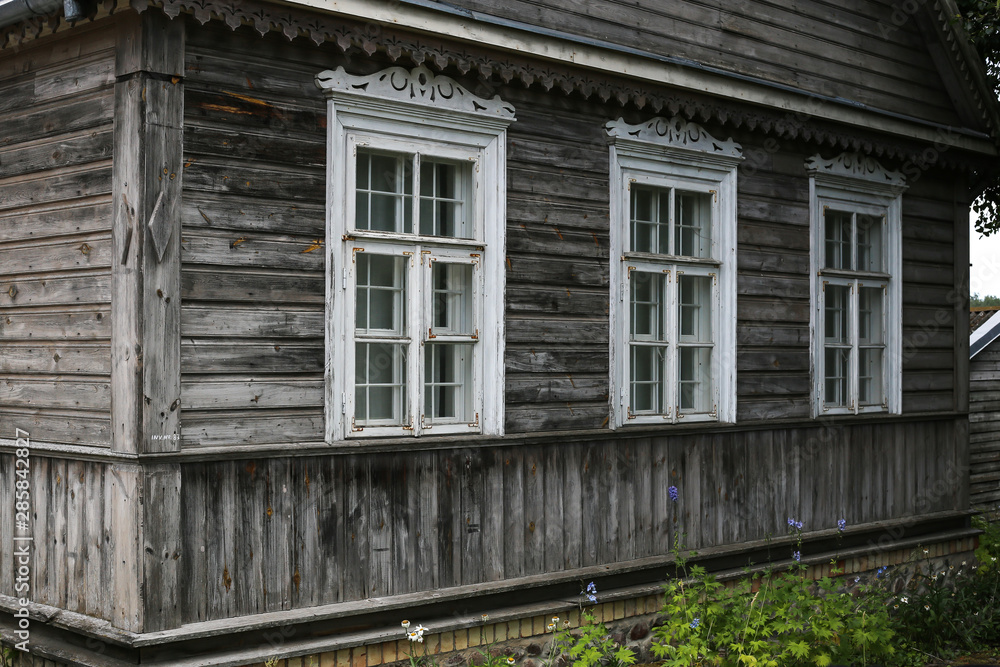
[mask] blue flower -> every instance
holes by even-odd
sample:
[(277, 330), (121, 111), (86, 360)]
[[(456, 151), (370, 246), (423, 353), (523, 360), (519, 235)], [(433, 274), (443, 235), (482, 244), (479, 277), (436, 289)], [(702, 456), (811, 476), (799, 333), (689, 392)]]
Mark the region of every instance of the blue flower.
[(585, 591), (581, 591), (581, 595), (585, 595), (590, 603), (596, 603), (597, 599), (596, 594), (597, 590), (594, 582), (590, 582), (587, 586)]
[(693, 629), (697, 629), (700, 623), (700, 619), (696, 617), (691, 621), (690, 626)]
[(801, 561), (801, 555), (800, 551), (793, 551), (792, 556), (792, 558), (796, 561)]
[(668, 493), (670, 498), (672, 502), (677, 502), (679, 497), (678, 490), (676, 486), (672, 485), (668, 487)]
[(843, 532), (846, 528), (846, 520), (844, 519), (839, 519), (838, 522), (838, 531), (839, 531)]
[(801, 530), (803, 526), (803, 523), (794, 519), (794, 518), (789, 517), (787, 521), (789, 527), (793, 528), (797, 530)]
[(876, 578), (880, 578), (885, 572), (888, 568), (887, 566), (883, 566), (879, 568), (878, 569), (876, 573)]

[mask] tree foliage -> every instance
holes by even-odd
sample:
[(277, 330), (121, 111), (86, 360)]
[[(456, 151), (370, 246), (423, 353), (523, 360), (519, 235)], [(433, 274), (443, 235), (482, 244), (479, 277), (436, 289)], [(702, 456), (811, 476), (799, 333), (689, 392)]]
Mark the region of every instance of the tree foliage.
[[(996, 95), (1000, 99), (1000, 0), (957, 0), (957, 5), (961, 13), (959, 18), (978, 53), (984, 59), (988, 78)], [(977, 232), (986, 235), (1000, 232), (1000, 169), (995, 169), (986, 178), (983, 191), (978, 199), (973, 205), (973, 209), (977, 215), (976, 228)]]
[(1000, 306), (1000, 297), (991, 295), (981, 295), (977, 293), (971, 296), (970, 307), (976, 308), (977, 307), (985, 307)]

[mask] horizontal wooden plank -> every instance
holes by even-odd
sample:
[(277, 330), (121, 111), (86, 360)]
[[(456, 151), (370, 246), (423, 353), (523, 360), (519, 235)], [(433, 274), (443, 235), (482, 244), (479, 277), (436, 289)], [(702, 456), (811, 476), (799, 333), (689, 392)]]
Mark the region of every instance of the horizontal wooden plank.
[(24, 70), (31, 75), (0, 83), (0, 114), (22, 110), (35, 105), (68, 97), (76, 97), (92, 91), (110, 87), (114, 82), (114, 59), (107, 51), (69, 62), (58, 68), (50, 68), (35, 70)]
[(277, 201), (214, 193), (185, 192), (182, 203), (182, 219), (185, 233), (202, 228), (234, 230), (244, 232), (265, 232), (305, 236), (311, 238), (325, 238), (325, 213), (322, 203), (311, 204), (295, 200)]
[(573, 317), (601, 315), (605, 317), (608, 313), (608, 293), (606, 289), (596, 288), (573, 288), (525, 285), (521, 284), (513, 285), (508, 284), (506, 291), (506, 309), (508, 313), (545, 313)]
[(808, 395), (775, 398), (737, 397), (737, 422), (763, 421), (770, 419), (801, 418), (807, 418), (811, 416), (811, 403)]
[(574, 172), (588, 172), (593, 175), (606, 178), (609, 173), (610, 155), (606, 144), (581, 142), (578, 138), (557, 140), (551, 137), (526, 136), (513, 131), (507, 142), (508, 163), (515, 164), (543, 166), (559, 170), (561, 174), (571, 165)]
[(248, 411), (232, 411), (210, 414), (191, 412), (185, 413), (181, 440), (183, 448), (194, 448), (208, 446), (269, 444), (292, 443), (306, 441), (322, 441), (324, 436), (323, 425), (323, 414), (321, 410), (277, 410), (259, 414)]
[(186, 86), (184, 104), (185, 126), (199, 124), (206, 121), (231, 127), (243, 127), (252, 132), (267, 130), (277, 135), (291, 135), (305, 138), (314, 137), (325, 142), (326, 110), (318, 99), (314, 104), (307, 100), (280, 98), (250, 91), (237, 92), (224, 90), (209, 90), (196, 85)]
[(5, 342), (2, 355), (0, 355), (0, 372), (20, 374), (36, 373), (49, 374), (111, 374), (111, 352), (110, 343), (82, 345), (76, 342), (64, 343), (39, 343), (16, 343)]
[(113, 117), (114, 97), (110, 88), (99, 92), (34, 107), (0, 117), (0, 147), (8, 146), (100, 127), (110, 122)]
[(99, 235), (90, 235), (69, 241), (48, 242), (43, 244), (35, 243), (31, 245), (0, 245), (0, 276), (0, 280), (13, 275), (22, 275), (35, 273), (81, 269), (111, 269), (111, 236), (103, 233)]
[[(226, 33), (203, 30), (190, 35), (185, 54), (186, 86), (216, 92), (223, 88), (233, 93), (296, 100), (303, 104), (308, 100), (321, 110), (325, 103), (321, 91), (315, 86), (314, 79), (317, 66), (329, 66), (329, 55), (318, 49), (295, 49), (295, 58), (286, 57), (275, 51), (272, 44), (265, 44), (259, 40), (248, 40)], [(207, 44), (201, 40), (212, 40)]]
[(748, 248), (740, 248), (737, 257), (737, 266), (740, 271), (747, 272), (767, 272), (796, 274), (802, 276), (808, 276), (809, 270), (809, 254), (776, 249), (770, 250), (756, 250)]
[(322, 339), (312, 343), (296, 342), (284, 342), (264, 343), (256, 341), (224, 341), (183, 337), (181, 345), (181, 373), (309, 373), (322, 374), (324, 366), (324, 345)]
[(544, 257), (523, 255), (515, 256), (507, 255), (507, 283), (523, 283), (574, 286), (602, 287), (608, 284), (608, 267), (606, 262), (570, 257)]
[(322, 407), (324, 403), (324, 381), (322, 377), (308, 380), (296, 379), (271, 379), (267, 380), (245, 379), (230, 379), (220, 380), (210, 379), (200, 376), (182, 376), (181, 393), (182, 408), (186, 410), (251, 409), (298, 407)]
[(0, 172), (5, 178), (63, 167), (76, 166), (93, 162), (111, 159), (113, 134), (110, 126), (95, 129), (78, 135), (66, 137), (60, 136), (52, 140), (27, 145), (21, 144), (6, 150), (0, 150)]
[(110, 416), (92, 412), (78, 412), (56, 411), (38, 408), (20, 409), (7, 407), (0, 412), (0, 432), (14, 434), (16, 427), (28, 431), (32, 439), (38, 442), (49, 442), (76, 445), (88, 445), (102, 447), (110, 447), (111, 430)]
[(256, 304), (325, 304), (325, 288), (323, 276), (281, 273), (276, 271), (260, 271), (224, 269), (207, 270), (184, 266), (181, 273), (182, 301), (250, 302)]
[(104, 195), (93, 198), (67, 201), (61, 205), (57, 203), (26, 209), (20, 209), (6, 215), (0, 214), (0, 242), (16, 241), (101, 232), (111, 232), (111, 218), (110, 195)]
[(792, 326), (764, 326), (748, 324), (741, 322), (737, 322), (737, 346), (809, 347), (810, 341), (808, 325)]
[(737, 300), (737, 321), (785, 323), (802, 323), (808, 325), (810, 317), (810, 305), (808, 300), (804, 299), (782, 298), (768, 298), (744, 296)]
[(508, 163), (507, 178), (507, 191), (522, 196), (530, 195), (534, 197), (554, 198), (565, 201), (582, 202), (592, 202), (598, 206), (608, 206), (609, 196), (608, 176), (598, 176), (557, 169), (545, 169), (540, 167)]
[(295, 169), (285, 169), (247, 161), (220, 161), (204, 158), (193, 161), (189, 159), (184, 165), (183, 186), (185, 191), (238, 195), (246, 197), (299, 201), (320, 204), (325, 203), (326, 189), (325, 172), (319, 169), (302, 167)]
[(925, 392), (903, 392), (902, 401), (902, 408), (904, 414), (912, 412), (934, 412), (947, 411), (953, 409), (954, 400), (952, 392), (938, 392), (929, 391)]
[(737, 372), (760, 372), (767, 371), (772, 372), (809, 371), (809, 353), (807, 349), (795, 350), (796, 349), (766, 350), (742, 348), (737, 356)]
[(237, 161), (266, 159), (272, 163), (288, 167), (304, 166), (325, 169), (326, 159), (326, 144), (324, 138), (320, 136), (310, 139), (291, 137), (272, 131), (253, 132), (238, 126), (214, 127), (189, 123), (185, 125), (184, 142), (185, 160), (198, 160), (202, 155)]
[(811, 390), (811, 382), (807, 372), (795, 374), (786, 373), (742, 372), (737, 375), (737, 393), (738, 397), (761, 396), (802, 395), (808, 395)]
[(505, 427), (507, 432), (516, 433), (539, 431), (589, 429), (606, 427), (609, 420), (609, 408), (607, 402), (601, 403), (571, 403), (547, 405), (511, 405), (507, 407), (505, 418)]
[(111, 165), (107, 160), (77, 167), (49, 171), (17, 177), (0, 179), (0, 210), (7, 210), (16, 208), (109, 194), (111, 190)]
[(610, 240), (606, 233), (599, 235), (595, 232), (560, 229), (556, 226), (550, 226), (523, 223), (516, 226), (508, 227), (507, 244), (508, 255), (531, 254), (556, 254), (575, 257), (594, 258), (607, 258), (609, 254)]
[(512, 225), (533, 223), (540, 226), (551, 225), (561, 230), (576, 229), (591, 231), (601, 234), (608, 234), (610, 210), (605, 206), (596, 206), (592, 204), (542, 200), (536, 197), (527, 197), (508, 192), (507, 204), (508, 232), (513, 233)]
[(0, 306), (106, 304), (111, 302), (110, 285), (111, 279), (110, 272), (89, 272), (67, 276), (41, 277), (26, 279), (8, 277), (0, 280)]
[(229, 307), (223, 308), (186, 305), (181, 308), (181, 336), (216, 337), (232, 337), (249, 338), (258, 337), (275, 338), (322, 338), (324, 334), (325, 312), (322, 307), (311, 310), (291, 310), (265, 306), (257, 309)]
[(188, 265), (200, 264), (224, 266), (245, 266), (308, 271), (321, 274), (325, 271), (325, 254), (322, 238), (283, 239), (263, 238), (258, 235), (246, 234), (242, 235), (212, 236), (190, 233), (184, 233), (181, 243), (181, 261)]
[(787, 299), (810, 299), (809, 281), (807, 276), (769, 275), (756, 274), (751, 272), (740, 272), (737, 277), (737, 294), (741, 296)]
[(609, 378), (606, 374), (597, 376), (568, 374), (563, 376), (521, 375), (512, 375), (507, 378), (505, 389), (506, 401), (510, 404), (522, 403), (579, 402), (604, 402), (608, 401)]
[(42, 380), (23, 376), (0, 378), (0, 405), (10, 407), (33, 408), (43, 409), (50, 408), (67, 408), (97, 411), (110, 411), (110, 380), (100, 381), (76, 379), (71, 380), (63, 378)]
[(953, 372), (945, 371), (911, 371), (902, 373), (902, 388), (904, 392), (913, 391), (940, 391), (951, 390), (954, 385), (954, 376)]
[(607, 344), (609, 337), (608, 319), (596, 320), (570, 319), (553, 317), (528, 319), (521, 317), (507, 319), (505, 324), (506, 330), (506, 341), (513, 343), (558, 343)]
[[(808, 227), (785, 224), (785, 218), (744, 219), (741, 215), (737, 228), (738, 254), (744, 247), (753, 248), (769, 247), (809, 253), (811, 240)], [(808, 211), (806, 207), (805, 214), (808, 220)]]
[(505, 348), (505, 367), (509, 377), (516, 373), (573, 374), (595, 373), (608, 368), (608, 346), (537, 347), (536, 348), (510, 345)]
[(60, 339), (73, 340), (102, 339), (106, 340), (110, 338), (110, 306), (99, 306), (70, 311), (43, 311), (36, 309), (6, 309), (0, 317), (0, 340), (6, 341), (21, 340), (53, 340)]

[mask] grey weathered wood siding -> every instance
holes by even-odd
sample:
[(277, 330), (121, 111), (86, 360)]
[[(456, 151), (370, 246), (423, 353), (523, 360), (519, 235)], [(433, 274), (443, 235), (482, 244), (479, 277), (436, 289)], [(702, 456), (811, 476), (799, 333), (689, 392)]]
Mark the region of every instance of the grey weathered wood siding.
[[(52, 458), (35, 454), (30, 457), (31, 523), (32, 537), (30, 596), (31, 601), (111, 621), (116, 605), (114, 598), (112, 546), (114, 539), (114, 523), (109, 515), (107, 498), (114, 490), (105, 473), (109, 466), (100, 462)], [(0, 457), (0, 475), (12, 483), (0, 485), (0, 503), (12, 510), (0, 513), (0, 531), (7, 536), (14, 536), (15, 476), (15, 457), (3, 453)], [(0, 590), (3, 594), (18, 597), (15, 587), (17, 561), (12, 551), (16, 545), (9, 537), (0, 543)]]
[(679, 2), (608, 0), (599, 3), (585, 0), (456, 0), (452, 5), (537, 26), (672, 57), (684, 59), (834, 97), (842, 97), (878, 108), (949, 124), (958, 123), (939, 74), (927, 50), (920, 27), (922, 4), (907, 5), (885, 1), (851, 0), (844, 2), (809, 0), (792, 3), (778, 3), (765, 0), (708, 0)]
[[(184, 623), (508, 579), (596, 565), (610, 565), (668, 553), (676, 536), (695, 550), (786, 534), (789, 515), (802, 520), (807, 530), (834, 529), (842, 517), (851, 525), (963, 507), (962, 484), (952, 418), (934, 420), (853, 424), (835, 421), (810, 427), (607, 439), (366, 455), (257, 458), (183, 465), (182, 523), (185, 527), (181, 588)], [(670, 484), (679, 488), (679, 501), (672, 504), (666, 493)]]
[(115, 37), (107, 20), (87, 27), (56, 45), (43, 39), (19, 51), (5, 50), (0, 58), (0, 437), (14, 437), (14, 428), (27, 429), (37, 441), (103, 446), (110, 445), (110, 344), (111, 174)]
[(970, 463), (971, 467), (970, 490), (972, 506), (986, 509), (996, 509), (1000, 501), (1000, 341), (995, 341), (972, 359), (970, 363)]
[[(318, 68), (333, 66), (333, 55), (272, 40), (247, 42), (241, 33), (191, 30), (186, 81), (182, 342), (184, 446), (314, 441), (322, 440), (323, 369), (324, 227), (325, 106), (311, 80)], [(517, 108), (517, 120), (508, 130), (508, 215), (506, 317), (506, 430), (510, 433), (607, 427), (608, 399), (609, 159), (603, 124), (623, 113), (622, 109), (514, 87), (493, 89)], [(820, 149), (791, 142), (776, 145), (753, 132), (708, 128), (722, 138), (734, 135), (748, 158), (738, 174), (737, 421), (809, 417), (809, 231), (807, 158)], [(954, 232), (953, 173), (931, 169), (922, 172), (903, 205), (904, 413), (948, 410), (954, 406)], [(635, 123), (649, 115), (630, 113)]]

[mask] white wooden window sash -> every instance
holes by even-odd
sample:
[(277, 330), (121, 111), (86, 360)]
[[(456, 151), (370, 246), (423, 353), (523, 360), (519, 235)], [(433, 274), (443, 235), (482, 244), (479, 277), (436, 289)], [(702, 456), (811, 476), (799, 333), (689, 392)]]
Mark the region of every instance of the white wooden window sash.
[[(626, 214), (622, 221), (624, 242), (621, 263), (620, 340), (625, 342), (621, 364), (618, 411), (623, 417), (623, 423), (670, 423), (718, 420), (721, 360), (716, 345), (720, 307), (718, 271), (718, 190), (703, 182), (625, 171), (623, 177), (621, 211)], [(682, 309), (681, 282), (693, 278), (704, 279), (709, 286), (707, 298), (698, 306), (708, 308), (707, 327), (711, 333), (705, 339), (693, 340), (681, 332)], [(681, 253), (690, 247), (686, 234), (689, 230), (677, 216), (678, 198), (693, 194), (702, 197), (709, 206), (707, 218), (707, 242), (694, 256)], [(660, 319), (655, 336), (637, 330), (637, 300), (640, 289), (639, 280), (656, 280), (655, 302), (647, 305)], [(632, 193), (654, 193), (653, 215), (659, 222), (637, 222)], [(697, 384), (709, 385), (698, 407), (691, 407), (683, 397), (687, 388), (697, 390)], [(708, 357), (708, 363), (698, 364), (700, 371), (696, 379), (687, 375), (684, 360), (703, 354)], [(640, 224), (648, 227), (648, 233), (635, 231)]]
[[(368, 76), (352, 76), (341, 69), (319, 73), (317, 83), (328, 95), (327, 295), (326, 438), (330, 442), (350, 438), (475, 433), (494, 435), (503, 433), (503, 319), (506, 126), (514, 120), (513, 109), (498, 99), (478, 99), (452, 80), (421, 67), (408, 71), (396, 67)], [(372, 258), (383, 258), (377, 277), (369, 276)], [(372, 351), (384, 358), (372, 362)]]

